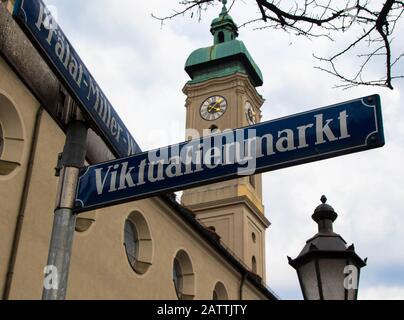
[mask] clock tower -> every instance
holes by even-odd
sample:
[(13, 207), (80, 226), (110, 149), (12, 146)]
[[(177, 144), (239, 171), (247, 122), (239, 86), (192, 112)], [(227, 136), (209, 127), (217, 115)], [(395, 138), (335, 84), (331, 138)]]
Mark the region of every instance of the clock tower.
[[(185, 86), (183, 90), (187, 97), (186, 102), (186, 125), (188, 132), (196, 131), (201, 135), (219, 130), (232, 129), (251, 125), (261, 120), (261, 110), (264, 100), (255, 88), (263, 84), (263, 78), (260, 70), (253, 60), (243, 42), (237, 39), (238, 35), (238, 28), (226, 8), (227, 1), (223, 0), (223, 7), (219, 17), (213, 20), (210, 30), (213, 36), (213, 45), (195, 50), (187, 59), (185, 69), (191, 79)], [(262, 203), (262, 186), (261, 175), (241, 176), (237, 179), (208, 185), (184, 191), (182, 198), (182, 203), (194, 211), (199, 221), (216, 232), (221, 238), (222, 243), (235, 253), (250, 270), (265, 279), (265, 230), (270, 224), (264, 214), (264, 207)]]

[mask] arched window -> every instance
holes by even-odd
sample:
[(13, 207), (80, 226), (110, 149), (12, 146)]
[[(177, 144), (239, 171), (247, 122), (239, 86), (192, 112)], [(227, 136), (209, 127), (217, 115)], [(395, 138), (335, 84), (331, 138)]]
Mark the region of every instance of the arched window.
[(216, 232), (216, 228), (213, 226), (209, 226), (208, 229), (210, 229), (212, 231)]
[(252, 239), (253, 243), (256, 243), (256, 239), (257, 241), (256, 236), (255, 232), (252, 232)]
[(173, 276), (173, 283), (176, 294), (179, 300), (190, 300), (194, 299), (195, 282), (193, 269), (191, 261), (188, 255), (184, 250), (180, 250), (176, 255), (173, 261), (173, 270), (172, 268)]
[(218, 127), (215, 125), (213, 125), (209, 127), (210, 132), (213, 133), (214, 133), (218, 131)]
[(217, 282), (214, 289), (213, 294), (213, 300), (228, 300), (228, 296), (227, 291), (223, 283), (221, 282)]
[(213, 291), (213, 296), (212, 300), (219, 300), (219, 298), (216, 290)]
[(221, 30), (218, 34), (218, 39), (219, 43), (223, 43), (224, 41), (224, 34)]
[(126, 253), (129, 263), (136, 273), (143, 274), (147, 272), (152, 263), (152, 241), (149, 229), (147, 223), (142, 214), (138, 212), (135, 212), (130, 214), (128, 218), (125, 220), (124, 231), (124, 244)]
[(257, 273), (257, 264), (255, 256), (253, 256), (252, 259), (252, 271), (253, 273)]
[(16, 169), (21, 166), (22, 156), (24, 149), (24, 140), (22, 123), (16, 108), (9, 98), (4, 95), (5, 94), (0, 93), (0, 175), (7, 175), (11, 173)]

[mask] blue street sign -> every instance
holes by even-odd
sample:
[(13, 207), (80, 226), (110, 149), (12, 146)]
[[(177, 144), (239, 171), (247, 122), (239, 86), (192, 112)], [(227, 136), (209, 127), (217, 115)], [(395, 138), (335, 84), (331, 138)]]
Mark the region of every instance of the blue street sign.
[(135, 200), (156, 195), (163, 192), (176, 191), (207, 184), (273, 170), (383, 146), (384, 140), (380, 100), (378, 94), (355, 100), (302, 113), (258, 124), (248, 127), (216, 133), (209, 136), (158, 149), (128, 157), (87, 167), (80, 176), (75, 212), (81, 212), (111, 205)]
[(80, 108), (91, 123), (93, 128), (99, 133), (102, 138), (112, 149), (117, 157), (124, 157), (141, 152), (140, 148), (90, 73), (45, 5), (41, 0), (17, 0), (14, 7), (13, 16), (28, 36), (60, 80), (66, 87)]

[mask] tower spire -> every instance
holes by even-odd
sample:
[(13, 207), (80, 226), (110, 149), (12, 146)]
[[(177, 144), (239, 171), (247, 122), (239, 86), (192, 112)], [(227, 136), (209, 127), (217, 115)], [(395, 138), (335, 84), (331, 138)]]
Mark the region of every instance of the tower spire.
[(185, 67), (186, 72), (190, 75), (192, 83), (198, 83), (209, 79), (237, 73), (243, 73), (248, 75), (253, 86), (257, 87), (263, 85), (263, 79), (262, 74), (259, 68), (253, 60), (247, 49), (242, 41), (238, 40), (238, 27), (230, 15), (227, 6), (229, 0), (221, 0), (222, 6), (221, 11), (216, 18), (212, 20), (210, 27), (210, 31), (213, 36), (213, 45), (205, 48), (200, 48), (194, 51), (188, 58)]
[(222, 0), (223, 5), (222, 10), (220, 15), (226, 15), (228, 12), (226, 5), (227, 4), (227, 0)]
[(228, 0), (222, 0), (223, 7), (218, 17), (213, 20), (211, 26), (211, 32), (214, 37), (214, 44), (218, 44), (236, 39), (238, 35), (238, 28), (229, 14), (226, 5)]

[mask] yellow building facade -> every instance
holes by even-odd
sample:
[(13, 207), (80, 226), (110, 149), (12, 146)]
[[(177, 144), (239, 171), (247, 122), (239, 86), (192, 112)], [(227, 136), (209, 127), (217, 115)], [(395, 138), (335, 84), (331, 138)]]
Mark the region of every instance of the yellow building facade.
[[(181, 201), (168, 194), (84, 213), (77, 217), (69, 277), (67, 299), (277, 299), (265, 283), (265, 230), (270, 225), (264, 214), (262, 199), (261, 177), (256, 175), (185, 191)], [(77, 108), (55, 75), (46, 64), (11, 16), (13, 1), (1, 1), (0, 8), (0, 258), (0, 294), (3, 299), (40, 299), (42, 295), (44, 272), (48, 253), (58, 181), (55, 171), (58, 154), (63, 150), (66, 126), (70, 116)], [(248, 125), (253, 113), (255, 121), (259, 121), (263, 100), (256, 90), (256, 79), (243, 69), (227, 74), (213, 74), (209, 63), (209, 77), (200, 79), (205, 63), (199, 62), (187, 69), (192, 80), (185, 85), (187, 116), (187, 127), (199, 130), (233, 128)], [(92, 164), (113, 159), (113, 154), (96, 133), (89, 128), (87, 147), (87, 163)], [(215, 96), (224, 97), (230, 107), (220, 118), (205, 120), (200, 110), (205, 100)], [(216, 47), (234, 39), (221, 39), (222, 35), (215, 34), (215, 26), (228, 28), (226, 16), (221, 14), (222, 20), (212, 24)], [(217, 58), (219, 65), (225, 62)]]

